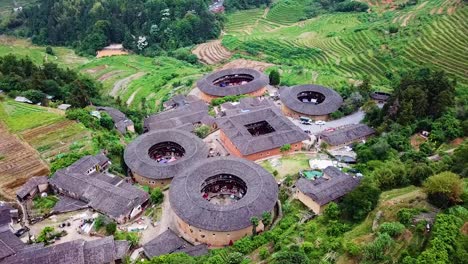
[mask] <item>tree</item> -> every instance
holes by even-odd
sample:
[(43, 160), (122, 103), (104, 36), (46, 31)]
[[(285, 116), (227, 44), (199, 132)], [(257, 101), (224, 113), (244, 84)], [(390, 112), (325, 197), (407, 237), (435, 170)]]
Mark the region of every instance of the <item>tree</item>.
[(114, 128), (114, 124), (112, 119), (107, 113), (103, 112), (101, 114), (101, 118), (99, 120), (100, 125), (105, 128), (109, 130), (112, 130)]
[(210, 127), (206, 125), (203, 125), (196, 127), (194, 131), (197, 136), (203, 139), (204, 138), (206, 138), (210, 131)]
[(112, 235), (115, 234), (117, 227), (116, 223), (112, 222), (111, 222), (107, 224), (106, 227), (106, 232), (108, 235)]
[(422, 183), (424, 181), (429, 177), (433, 175), (434, 173), (431, 167), (430, 168), (427, 164), (421, 163), (415, 163), (410, 167), (412, 167), (409, 173), (409, 179), (411, 183), (419, 187)]
[(41, 231), (36, 240), (36, 243), (43, 243), (46, 245), (48, 245), (49, 244), (51, 239), (52, 239), (53, 234), (55, 231), (56, 230), (52, 227), (51, 227), (48, 226), (41, 230)]
[(270, 86), (271, 85), (279, 85), (280, 83), (280, 74), (278, 70), (274, 69), (269, 73)]
[(21, 95), (32, 101), (34, 104), (41, 103), (46, 97), (45, 93), (41, 92), (43, 91), (35, 90), (28, 90), (26, 91), (21, 93)]
[(270, 212), (265, 212), (267, 211), (263, 212), (262, 217), (262, 222), (265, 227), (270, 225), (272, 220), (272, 216)]
[(250, 221), (252, 225), (252, 230), (253, 236), (256, 236), (257, 235), (257, 231), (256, 229), (259, 223), (259, 219), (256, 217), (252, 217), (251, 216)]
[(364, 254), (366, 259), (376, 261), (381, 261), (384, 259), (386, 251), (395, 243), (388, 233), (380, 233), (376, 239), (371, 243), (367, 245), (364, 249)]
[(280, 152), (282, 152), (282, 153), (290, 151), (291, 147), (291, 145), (289, 144), (284, 144), (284, 145), (280, 147)]
[(337, 220), (341, 214), (340, 208), (339, 207), (336, 203), (332, 202), (328, 204), (329, 205), (325, 208), (323, 216), (328, 220), (326, 221), (333, 220)]
[(445, 208), (456, 204), (462, 202), (461, 196), (463, 192), (463, 182), (458, 175), (451, 172), (446, 171), (435, 175), (428, 178), (423, 184), (424, 190), (427, 195), (430, 202), (438, 207)]
[(47, 46), (45, 52), (50, 55), (54, 55), (53, 49), (49, 46)]
[(465, 178), (468, 177), (468, 142), (465, 141), (465, 142), (458, 147), (453, 153), (452, 158), (452, 163), (451, 170)]
[(158, 205), (162, 203), (164, 198), (164, 195), (160, 188), (155, 188), (151, 191), (150, 198), (150, 199), (153, 204)]
[(228, 255), (226, 259), (226, 263), (229, 264), (241, 264), (244, 259), (244, 255), (242, 253), (238, 252), (234, 252), (229, 254)]
[(340, 205), (341, 209), (345, 216), (351, 219), (356, 220), (361, 220), (366, 217), (368, 213), (374, 209), (377, 205), (381, 190), (371, 183), (366, 181), (361, 183), (362, 184), (346, 195), (345, 195), (341, 204)]
[(275, 264), (309, 264), (310, 262), (309, 258), (302, 252), (293, 252), (289, 250), (285, 250), (287, 251), (281, 251), (277, 253), (274, 255), (272, 263)]

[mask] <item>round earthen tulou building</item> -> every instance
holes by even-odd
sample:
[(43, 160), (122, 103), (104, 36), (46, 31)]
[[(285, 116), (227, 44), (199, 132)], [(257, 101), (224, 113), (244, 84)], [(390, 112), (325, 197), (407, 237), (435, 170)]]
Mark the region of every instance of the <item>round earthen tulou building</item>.
[(124, 159), (134, 179), (140, 184), (152, 187), (161, 187), (169, 184), (174, 176), (193, 164), (198, 162), (207, 158), (208, 154), (208, 149), (202, 140), (193, 134), (181, 130), (170, 129), (166, 130), (158, 130), (141, 135), (126, 147), (124, 154)]
[(341, 107), (343, 100), (341, 96), (335, 91), (329, 88), (317, 85), (297, 85), (299, 86), (287, 87), (280, 89), (280, 99), (282, 103), (282, 110), (285, 115), (296, 118), (303, 116), (312, 118), (316, 120), (328, 120), (330, 114), (336, 111)]
[(215, 72), (205, 76), (196, 83), (201, 92), (200, 96), (204, 101), (209, 102), (214, 99), (220, 97), (238, 95), (263, 96), (267, 90), (266, 86), (269, 84), (269, 77), (257, 70), (248, 68), (236, 68), (234, 69), (228, 69)]
[[(210, 246), (217, 247), (229, 245), (239, 239), (252, 234), (251, 218), (256, 217), (261, 220), (263, 212), (271, 212), (273, 217), (278, 197), (278, 186), (272, 175), (255, 163), (243, 159), (228, 157), (220, 158), (213, 158), (198, 162), (175, 177), (171, 184), (169, 200), (172, 208), (175, 213), (176, 224), (180, 232), (187, 240), (196, 242), (205, 243)], [(256, 231), (261, 231), (265, 228), (260, 221)]]

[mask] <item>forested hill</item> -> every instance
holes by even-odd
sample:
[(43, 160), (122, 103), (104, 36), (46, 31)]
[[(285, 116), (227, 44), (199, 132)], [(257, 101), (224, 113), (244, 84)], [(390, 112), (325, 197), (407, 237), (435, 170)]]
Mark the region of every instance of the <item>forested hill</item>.
[(111, 43), (124, 43), (125, 47), (137, 52), (144, 49), (145, 55), (155, 55), (161, 50), (171, 50), (193, 44), (200, 43), (218, 36), (222, 27), (221, 19), (207, 9), (211, 0), (111, 0), (39, 0), (36, 5), (31, 5), (13, 15), (9, 20), (7, 30), (14, 30), (17, 34), (32, 37), (34, 43), (39, 44), (74, 46), (79, 51), (89, 54), (95, 54), (95, 51)]

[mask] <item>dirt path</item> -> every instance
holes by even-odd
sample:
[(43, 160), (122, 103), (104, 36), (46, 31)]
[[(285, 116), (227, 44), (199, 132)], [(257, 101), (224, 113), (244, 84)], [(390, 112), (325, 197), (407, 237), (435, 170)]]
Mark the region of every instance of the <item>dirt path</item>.
[(22, 141), (14, 135), (9, 132), (4, 124), (0, 122), (0, 194), (10, 199), (14, 199), (16, 190), (26, 182), (30, 178), (34, 176), (39, 176), (48, 175), (49, 171), (47, 166), (40, 158), (37, 152), (30, 146)]
[(128, 107), (131, 103), (132, 103), (136, 95), (140, 90), (140, 88), (139, 88), (133, 93), (132, 94), (129, 98), (126, 103)]
[(419, 10), (423, 8), (428, 2), (429, 1), (426, 1), (422, 3), (415, 9), (418, 10)]
[(135, 80), (145, 75), (147, 73), (143, 72), (139, 72), (120, 80), (115, 83), (109, 95), (113, 97), (116, 97), (122, 89), (124, 89), (129, 85), (131, 81)]
[(122, 70), (115, 70), (117, 71), (112, 71), (105, 74), (98, 78), (98, 81), (102, 82), (105, 81), (110, 78), (122, 72), (125, 72)]
[(411, 19), (415, 16), (413, 13), (411, 13), (407, 15), (404, 19), (401, 25), (402, 27), (406, 27)]

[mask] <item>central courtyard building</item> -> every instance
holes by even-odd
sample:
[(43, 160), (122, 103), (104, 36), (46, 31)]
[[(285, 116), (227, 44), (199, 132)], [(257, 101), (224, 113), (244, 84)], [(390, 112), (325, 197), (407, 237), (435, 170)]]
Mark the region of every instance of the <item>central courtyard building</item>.
[(269, 84), (269, 77), (257, 70), (248, 68), (235, 68), (233, 69), (228, 69), (215, 72), (205, 76), (197, 82), (197, 86), (201, 92), (200, 96), (204, 101), (209, 102), (214, 99), (219, 97), (241, 95), (248, 95), (256, 97), (264, 95), (267, 90), (266, 86)]
[(252, 234), (253, 228), (251, 221), (252, 217), (257, 217), (260, 221), (256, 229), (259, 233), (265, 229), (261, 221), (263, 212), (270, 212), (274, 217), (278, 196), (278, 186), (273, 176), (257, 164), (243, 159), (228, 157), (221, 157), (203, 160), (198, 162), (175, 177), (171, 184), (169, 199), (172, 208), (175, 214), (177, 228), (184, 238), (193, 242), (204, 243), (213, 247), (218, 247), (230, 245), (237, 240)]
[(170, 129), (165, 130), (163, 129), (143, 134), (127, 146), (124, 153), (124, 159), (134, 179), (139, 183), (146, 186), (155, 187), (161, 187), (169, 184), (174, 176), (191, 165), (208, 157), (208, 149), (202, 140), (193, 134), (182, 130)]

